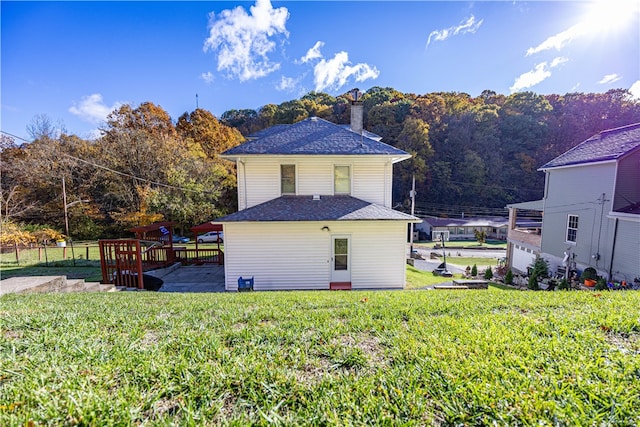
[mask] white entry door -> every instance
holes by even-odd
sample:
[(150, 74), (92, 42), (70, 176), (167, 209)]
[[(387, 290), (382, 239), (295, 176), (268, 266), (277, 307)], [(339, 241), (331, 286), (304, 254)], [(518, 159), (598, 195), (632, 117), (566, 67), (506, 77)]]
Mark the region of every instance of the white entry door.
[(350, 249), (350, 237), (346, 235), (332, 235), (332, 256), (331, 269), (332, 267), (331, 278), (331, 282), (351, 282), (350, 263), (351, 258)]

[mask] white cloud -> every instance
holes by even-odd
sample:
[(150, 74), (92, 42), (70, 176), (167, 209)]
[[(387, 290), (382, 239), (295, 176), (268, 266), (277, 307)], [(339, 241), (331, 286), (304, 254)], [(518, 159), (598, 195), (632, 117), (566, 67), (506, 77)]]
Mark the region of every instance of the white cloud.
[(342, 51), (336, 54), (333, 59), (326, 60), (322, 59), (315, 65), (314, 70), (315, 91), (322, 91), (328, 88), (337, 89), (345, 85), (350, 78), (355, 78), (355, 81), (360, 82), (370, 79), (376, 79), (379, 75), (379, 71), (375, 66), (371, 66), (365, 63), (361, 63), (351, 66), (349, 61), (347, 52)]
[(77, 103), (75, 101), (73, 107), (70, 107), (68, 111), (86, 121), (90, 123), (98, 124), (106, 120), (107, 116), (114, 110), (118, 108), (123, 104), (119, 102), (114, 103), (111, 107), (104, 104), (102, 95), (98, 93), (82, 97), (81, 101)]
[(456, 26), (454, 26), (440, 30), (434, 30), (429, 34), (426, 46), (427, 47), (430, 45), (431, 41), (444, 41), (453, 36), (460, 34), (475, 33), (481, 25), (483, 23), (483, 19), (477, 22), (475, 20), (475, 16), (471, 15), (466, 21), (462, 21)]
[(553, 68), (557, 67), (557, 66), (567, 62), (570, 60), (566, 57), (555, 57), (551, 62), (550, 67)]
[(324, 47), (324, 42), (320, 41), (318, 41), (314, 46), (307, 51), (307, 52), (300, 60), (301, 63), (306, 63), (310, 61), (310, 60), (322, 58), (322, 54), (320, 53), (320, 49), (323, 45)]
[(209, 17), (209, 35), (204, 44), (204, 51), (217, 51), (218, 71), (224, 70), (241, 81), (260, 78), (265, 76), (279, 68), (281, 64), (270, 61), (268, 54), (274, 50), (276, 44), (271, 38), (276, 35), (281, 34), (288, 38), (286, 23), (289, 17), (288, 9), (284, 7), (274, 9), (269, 0), (257, 0), (255, 5), (250, 7), (250, 15), (240, 6), (230, 10), (224, 10), (217, 16), (212, 12)]
[(604, 76), (600, 81), (597, 82), (600, 84), (606, 84), (613, 83), (622, 79), (620, 78), (623, 78), (615, 73), (612, 74), (609, 74)]
[(634, 99), (639, 100), (640, 100), (640, 80), (636, 80), (629, 89), (629, 91)]
[(280, 81), (276, 87), (278, 90), (283, 91), (290, 91), (294, 90), (297, 85), (298, 84), (300, 79), (290, 78), (291, 77), (282, 76)]
[(553, 49), (560, 50), (576, 39), (586, 36), (590, 36), (601, 37), (613, 31), (624, 31), (628, 26), (632, 24), (634, 18), (640, 11), (640, 2), (627, 0), (593, 0), (595, 1), (584, 2), (586, 7), (585, 13), (577, 14), (580, 21), (567, 29), (549, 37), (537, 46), (529, 48), (526, 53), (527, 56)]
[(529, 88), (538, 84), (550, 77), (552, 74), (550, 70), (568, 61), (568, 58), (564, 57), (556, 57), (550, 63), (544, 62), (535, 65), (534, 69), (524, 73), (515, 79), (514, 83), (510, 88), (511, 93), (517, 92)]
[(200, 78), (206, 82), (204, 83), (211, 84), (214, 80), (214, 75), (209, 71), (205, 73), (201, 73)]
[(553, 49), (560, 50), (568, 43), (574, 39), (587, 33), (588, 28), (584, 23), (580, 23), (573, 26), (568, 29), (557, 34), (549, 37), (544, 41), (535, 47), (530, 47), (527, 51), (526, 56), (528, 56), (547, 50)]

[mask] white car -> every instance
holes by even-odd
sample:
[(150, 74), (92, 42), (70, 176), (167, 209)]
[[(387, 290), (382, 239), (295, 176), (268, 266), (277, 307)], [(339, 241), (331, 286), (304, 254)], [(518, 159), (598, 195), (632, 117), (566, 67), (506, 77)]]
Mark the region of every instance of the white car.
[(219, 241), (222, 243), (224, 240), (224, 236), (223, 232), (219, 231), (211, 231), (201, 235), (198, 235), (197, 240), (198, 243), (211, 243), (211, 242), (215, 243)]

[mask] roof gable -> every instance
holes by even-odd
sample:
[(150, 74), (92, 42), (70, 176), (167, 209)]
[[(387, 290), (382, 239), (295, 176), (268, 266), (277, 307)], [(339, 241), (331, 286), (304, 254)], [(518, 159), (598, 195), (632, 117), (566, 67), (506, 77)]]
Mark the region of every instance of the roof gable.
[(254, 134), (250, 140), (223, 153), (224, 157), (234, 157), (240, 155), (380, 155), (399, 156), (407, 159), (410, 155), (406, 152), (366, 136), (355, 133), (341, 126), (316, 117), (312, 117), (290, 125), (277, 125)]
[(578, 165), (618, 159), (635, 150), (640, 148), (640, 123), (603, 131), (593, 136), (542, 166), (539, 170), (543, 170), (563, 166)]

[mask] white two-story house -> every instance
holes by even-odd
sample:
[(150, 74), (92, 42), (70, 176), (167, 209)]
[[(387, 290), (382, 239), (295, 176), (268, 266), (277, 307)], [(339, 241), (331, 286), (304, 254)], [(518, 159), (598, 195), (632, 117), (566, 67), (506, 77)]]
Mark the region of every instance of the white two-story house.
[(259, 132), (246, 142), (223, 153), (222, 157), (236, 162), (237, 168), (239, 211), (215, 221), (223, 224), (225, 240), (225, 288), (230, 291), (237, 290), (239, 277), (254, 278), (254, 290), (404, 288), (408, 223), (421, 220), (391, 208), (393, 164), (411, 157), (408, 153), (383, 143), (376, 136), (362, 130), (362, 104), (355, 101), (352, 105), (352, 128), (342, 126), (314, 117), (289, 125), (277, 125)]

